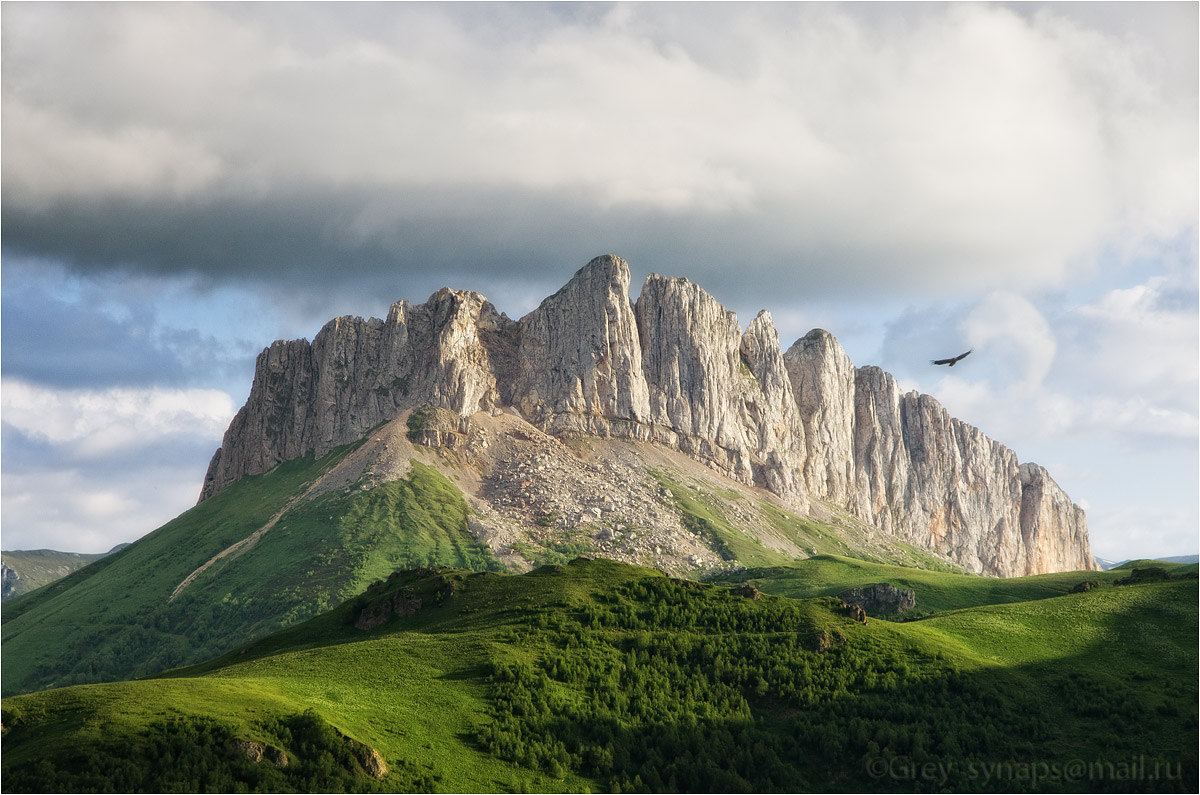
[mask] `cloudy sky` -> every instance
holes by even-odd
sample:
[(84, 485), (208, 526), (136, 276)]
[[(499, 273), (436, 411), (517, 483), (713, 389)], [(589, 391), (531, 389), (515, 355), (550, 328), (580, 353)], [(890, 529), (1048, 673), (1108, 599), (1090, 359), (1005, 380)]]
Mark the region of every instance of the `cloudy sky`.
[[(481, 291), (512, 318), (525, 314), (595, 254), (618, 253), (632, 264), (636, 286), (650, 271), (692, 278), (747, 321), (769, 308), (785, 346), (814, 326), (831, 330), (858, 365), (878, 364), (1030, 460), (1040, 462), (1088, 513), (1094, 553), (1109, 558), (1196, 553), (1198, 541), (1198, 4), (531, 4), (2, 4), (2, 489), (3, 547), (101, 551), (144, 534), (194, 504), (209, 457), (249, 389), (255, 354), (276, 338), (310, 337), (333, 315), (383, 316), (395, 299), (421, 301), (442, 285)], [(928, 363), (970, 348), (976, 353), (951, 371)]]

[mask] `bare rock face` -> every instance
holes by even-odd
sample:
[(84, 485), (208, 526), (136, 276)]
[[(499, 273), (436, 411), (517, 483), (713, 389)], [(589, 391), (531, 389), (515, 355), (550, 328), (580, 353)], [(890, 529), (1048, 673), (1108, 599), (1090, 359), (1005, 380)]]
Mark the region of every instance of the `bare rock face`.
[(840, 507), (887, 534), (948, 556), (972, 571), (1004, 576), (1093, 567), (1084, 516), (1040, 466), (1018, 463), (1015, 453), (950, 415), (930, 396), (901, 392), (893, 377), (876, 367), (856, 368), (830, 333), (815, 329), (783, 352), (769, 314), (761, 312), (743, 332), (736, 317), (698, 286), (682, 278), (648, 276), (635, 304), (629, 300), (630, 272), (626, 261), (608, 254), (590, 261), (560, 290), (520, 321), (511, 321), (477, 293), (441, 289), (418, 307), (403, 301), (393, 305), (386, 320), (345, 317), (330, 321), (313, 340), (277, 341), (259, 355), (250, 396), (231, 424), (205, 478), (201, 500), (240, 478), (310, 452), (320, 455), (411, 409), (439, 410), (460, 418), (509, 408), (542, 432), (558, 437), (583, 436), (654, 442), (679, 451), (744, 484), (761, 486), (799, 507), (817, 499)]
[(811, 493), (824, 495), (825, 499), (843, 506), (848, 506), (855, 491), (854, 431), (855, 409), (855, 367), (831, 333), (815, 328), (795, 343), (783, 356), (788, 376), (803, 423), (805, 440), (805, 459), (802, 465), (804, 487)]
[(755, 466), (755, 483), (783, 496), (794, 496), (803, 493), (803, 485), (798, 475), (808, 458), (805, 429), (776, 331), (769, 313), (764, 310), (750, 323), (740, 341), (741, 362), (754, 378), (754, 383), (742, 378), (745, 389), (740, 400), (743, 423), (751, 432), (748, 440)]
[(650, 275), (636, 304), (646, 378), (650, 392), (650, 420), (658, 428), (668, 428), (675, 437), (659, 435), (656, 439), (706, 461), (737, 480), (762, 485), (783, 496), (799, 496), (792, 457), (803, 450), (803, 430), (770, 314), (761, 313), (742, 334), (736, 317), (702, 289), (685, 279)]
[(234, 749), (243, 753), (251, 761), (256, 763), (262, 761), (264, 753), (264, 748), (262, 744), (252, 741), (238, 738), (230, 741)]
[(878, 368), (859, 368), (854, 385), (854, 449), (855, 487), (846, 506), (864, 520), (919, 547), (944, 552), (970, 570), (1006, 577), (1055, 571), (1093, 568), (1082, 510), (1075, 506), (1042, 469), (1019, 464), (1015, 453), (969, 425), (951, 417), (933, 397), (912, 392), (902, 395), (893, 377)]
[(1020, 464), (1019, 475), (1022, 487), (1021, 518), (1021, 533), (1025, 548), (1029, 549), (1027, 575), (1069, 570), (1099, 569), (1090, 554), (1085, 517), (1082, 509), (1071, 503), (1070, 499), (1052, 479), (1044, 468), (1034, 463)]
[(885, 582), (868, 586), (855, 587), (837, 596), (845, 603), (857, 605), (867, 613), (873, 615), (890, 615), (901, 614), (914, 609), (916, 602), (915, 591), (890, 585)]
[(849, 506), (856, 515), (871, 517), (871, 522), (887, 532), (894, 532), (905, 523), (904, 500), (907, 492), (910, 470), (908, 453), (904, 441), (899, 388), (891, 375), (876, 367), (865, 367), (857, 370), (853, 391), (853, 449), (851, 455), (855, 471), (854, 485)]
[(342, 317), (329, 322), (310, 344), (307, 340), (277, 341), (259, 355), (249, 399), (235, 417), (209, 467), (201, 500), (244, 476), (264, 472), (279, 463), (312, 452), (319, 456), (338, 446), (356, 440), (373, 427), (394, 417), (404, 408), (431, 404), (464, 414), (498, 405), (497, 365), (513, 358), (516, 323), (501, 315), (480, 294), (441, 289), (420, 307), (401, 301), (392, 306), (387, 320)]
[(360, 752), (359, 758), (365, 772), (372, 777), (376, 779), (382, 779), (388, 774), (388, 768), (381, 754), (374, 747), (363, 745)]
[(20, 574), (5, 563), (0, 563), (0, 598), (7, 599), (16, 594), (17, 583), (21, 580)]
[(639, 330), (642, 336), (643, 360), (648, 382), (654, 386), (651, 402), (651, 420), (690, 437), (715, 443), (726, 448), (735, 448), (745, 440), (745, 430), (731, 420), (729, 398), (731, 391), (738, 390), (741, 330), (735, 316), (699, 287), (681, 278), (672, 279), (651, 275), (645, 283), (636, 305)]
[(608, 255), (596, 258), (580, 270), (567, 285), (520, 321), (516, 377), (505, 397), (528, 419), (549, 432), (571, 431), (601, 435), (613, 434), (613, 425), (645, 424), (650, 412), (637, 326), (629, 299), (630, 272), (625, 260)]

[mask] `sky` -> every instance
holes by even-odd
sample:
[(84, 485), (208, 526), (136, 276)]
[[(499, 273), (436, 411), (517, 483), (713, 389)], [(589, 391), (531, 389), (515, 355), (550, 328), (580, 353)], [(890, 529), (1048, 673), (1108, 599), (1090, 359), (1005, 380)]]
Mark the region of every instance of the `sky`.
[[(1106, 559), (1193, 554), (1200, 550), (1200, 387), (1197, 3), (335, 4), (5, 3), (0, 7), (0, 539), (4, 548), (97, 552), (144, 535), (195, 504), (209, 459), (249, 391), (255, 355), (273, 340), (314, 336), (327, 319), (344, 314), (383, 317), (394, 300), (423, 301), (440, 286), (478, 290), (513, 319), (527, 313), (595, 255), (613, 252), (631, 263), (634, 298), (647, 273), (689, 277), (748, 323), (761, 308), (771, 311), (785, 349), (814, 326), (831, 331), (857, 365), (878, 365), (1050, 473), (1088, 515), (1093, 552)], [(929, 361), (974, 349), (953, 371)]]

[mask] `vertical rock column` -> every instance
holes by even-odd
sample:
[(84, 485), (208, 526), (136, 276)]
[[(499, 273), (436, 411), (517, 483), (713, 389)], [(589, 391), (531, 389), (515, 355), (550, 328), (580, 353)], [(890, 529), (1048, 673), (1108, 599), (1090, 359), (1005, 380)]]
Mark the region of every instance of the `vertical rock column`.
[(753, 482), (754, 473), (747, 443), (747, 434), (729, 398), (744, 391), (742, 380), (755, 378), (740, 358), (741, 331), (736, 316), (699, 287), (682, 278), (668, 278), (652, 274), (645, 282), (635, 307), (642, 346), (642, 360), (649, 390), (650, 420), (657, 425), (670, 429), (678, 436), (675, 445), (682, 451), (712, 463), (734, 478), (748, 483)]
[(797, 498), (804, 492), (802, 474), (806, 459), (806, 445), (805, 432), (775, 327), (769, 313), (763, 309), (752, 321), (741, 338), (740, 353), (742, 361), (753, 377), (753, 383), (743, 378), (745, 390), (741, 396), (742, 424), (751, 431), (750, 441), (755, 467), (755, 482), (782, 496)]
[(851, 508), (856, 497), (855, 484), (854, 434), (855, 418), (855, 367), (834, 336), (821, 329), (814, 329), (793, 344), (783, 357), (804, 430), (803, 483), (809, 492), (842, 507)]

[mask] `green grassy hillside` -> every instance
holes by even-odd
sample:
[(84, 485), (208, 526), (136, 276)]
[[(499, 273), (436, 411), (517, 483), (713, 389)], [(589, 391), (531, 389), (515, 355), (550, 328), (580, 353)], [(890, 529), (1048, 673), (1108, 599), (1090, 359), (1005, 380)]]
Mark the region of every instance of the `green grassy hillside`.
[(141, 681), (73, 687), (5, 699), (2, 770), (6, 791), (270, 790), (505, 791), (1195, 791), (1197, 736), (1197, 580), (1156, 580), (1080, 593), (950, 610), (923, 621), (858, 623), (833, 598), (795, 599), (668, 578), (657, 572), (604, 561), (578, 561), (517, 576), (430, 569), (393, 577), (324, 615), (254, 642), (211, 662)]
[[(321, 613), (364, 589), (369, 582), (399, 568), (436, 564), (485, 569), (497, 566), (466, 528), (467, 508), (459, 491), (433, 469), (415, 462), (408, 477), (367, 491), (346, 489), (299, 502), (295, 497), (347, 451), (346, 447), (319, 460), (299, 459), (237, 483), (130, 546), (6, 605), (3, 614), (3, 692), (7, 694), (52, 686), (123, 679), (209, 658), (234, 646)], [(234, 547), (268, 526), (253, 544)], [(212, 560), (184, 588), (179, 585)]]
[[(1066, 572), (1015, 578), (998, 578), (898, 566), (826, 554), (784, 565), (749, 569), (717, 578), (717, 582), (731, 583), (746, 582), (767, 593), (796, 598), (808, 598), (838, 595), (856, 586), (884, 583), (912, 590), (916, 593), (916, 607), (901, 618), (912, 619), (958, 608), (1029, 601), (1064, 595), (1085, 581), (1107, 588), (1121, 579), (1129, 577), (1134, 566), (1124, 567), (1105, 572)], [(1159, 568), (1175, 575), (1195, 575), (1197, 565), (1166, 564), (1154, 561), (1141, 561), (1138, 566)]]

